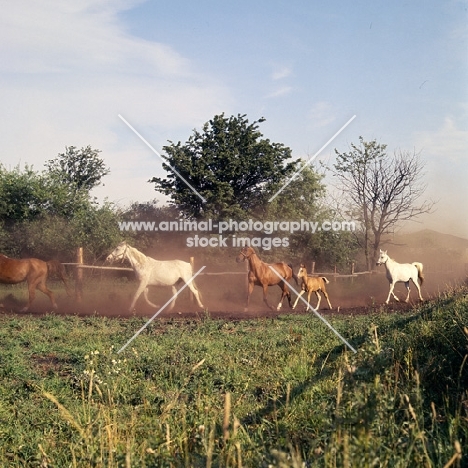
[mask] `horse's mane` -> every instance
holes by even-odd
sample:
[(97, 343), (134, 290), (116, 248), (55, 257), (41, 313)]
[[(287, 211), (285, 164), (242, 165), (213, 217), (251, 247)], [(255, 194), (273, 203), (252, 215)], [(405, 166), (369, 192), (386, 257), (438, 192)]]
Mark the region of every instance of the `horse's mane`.
[(131, 249), (132, 253), (136, 259), (138, 263), (143, 264), (146, 262), (147, 258), (148, 257), (134, 247), (132, 247), (129, 245), (126, 246), (130, 249)]

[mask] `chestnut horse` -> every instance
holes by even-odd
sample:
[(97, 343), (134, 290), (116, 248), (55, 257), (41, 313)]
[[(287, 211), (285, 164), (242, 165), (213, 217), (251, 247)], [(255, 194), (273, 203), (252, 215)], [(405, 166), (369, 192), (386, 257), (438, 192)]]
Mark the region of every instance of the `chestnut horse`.
[[(292, 309), (291, 300), (291, 295), (286, 282), (293, 277), (298, 284), (297, 276), (293, 273), (292, 265), (283, 262), (271, 264), (264, 263), (258, 256), (252, 247), (244, 247), (240, 252), (236, 259), (237, 264), (246, 260), (249, 262), (248, 283), (248, 290), (245, 310), (248, 310), (250, 296), (255, 285), (263, 287), (263, 299), (265, 303), (270, 309), (275, 310), (267, 301), (267, 291), (269, 286), (278, 285), (282, 291), (281, 299), (276, 309), (280, 311), (284, 297), (288, 298), (289, 305)], [(274, 268), (277, 273), (273, 272), (270, 267)]]
[(328, 294), (327, 294), (325, 285), (329, 283), (329, 280), (325, 277), (309, 277), (306, 268), (304, 264), (301, 264), (299, 271), (297, 275), (302, 281), (301, 285), (302, 289), (295, 302), (293, 306), (294, 310), (301, 296), (306, 292), (308, 292), (307, 306), (306, 311), (309, 310), (310, 304), (310, 300), (312, 292), (316, 292), (315, 293), (318, 299), (315, 309), (318, 311), (321, 300), (320, 290), (323, 293), (328, 303), (330, 310), (332, 309)]
[(17, 259), (13, 259), (1, 254), (0, 255), (0, 283), (9, 284), (15, 284), (27, 281), (28, 285), (29, 297), (28, 303), (20, 312), (28, 311), (35, 297), (35, 290), (38, 289), (49, 297), (54, 309), (58, 309), (53, 292), (47, 288), (46, 283), (49, 272), (57, 274), (64, 283), (68, 294), (70, 294), (64, 273), (64, 268), (62, 264), (54, 260), (47, 262), (35, 258)]

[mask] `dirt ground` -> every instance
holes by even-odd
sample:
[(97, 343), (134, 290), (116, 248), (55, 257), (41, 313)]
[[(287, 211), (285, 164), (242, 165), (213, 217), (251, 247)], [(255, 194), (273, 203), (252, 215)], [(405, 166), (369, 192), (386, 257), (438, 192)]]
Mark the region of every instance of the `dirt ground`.
[[(152, 317), (159, 309), (150, 308), (141, 296), (131, 314), (128, 309), (138, 284), (130, 275), (126, 280), (111, 278), (107, 275), (95, 275), (86, 279), (83, 288), (83, 300), (79, 302), (65, 294), (63, 284), (56, 282), (49, 282), (49, 286), (55, 293), (59, 309), (53, 312), (48, 298), (38, 291), (30, 312), (20, 313), (26, 302), (26, 285), (4, 286), (0, 289), (0, 313), (20, 315), (42, 315), (52, 312), (62, 315), (121, 317)], [(245, 312), (246, 284), (246, 274), (220, 276), (212, 275), (199, 276), (196, 280), (197, 286), (202, 295), (202, 299), (207, 311), (200, 310), (191, 300), (188, 290), (183, 291), (177, 298), (176, 304), (173, 310), (164, 309), (157, 316), (162, 319), (175, 318), (201, 318), (207, 315), (212, 318), (217, 318), (237, 320), (266, 317), (273, 318), (283, 314), (305, 314), (305, 304), (300, 300), (295, 310), (291, 310), (285, 298), (281, 311), (269, 310), (263, 303), (261, 287), (255, 287), (251, 297), (249, 309)], [(327, 289), (333, 309), (329, 311), (326, 299), (322, 297), (319, 312), (325, 316), (330, 314), (349, 315), (367, 314), (383, 305), (388, 294), (389, 286), (382, 267), (377, 273), (350, 278), (335, 278), (330, 274)], [(445, 291), (466, 283), (466, 276), (458, 272), (434, 275), (429, 272), (426, 276), (422, 288), (423, 299), (436, 297)], [(396, 302), (392, 299), (385, 309), (389, 313), (404, 313), (418, 303), (416, 287), (411, 286), (410, 303)], [(150, 289), (150, 299), (160, 306), (166, 303), (172, 295), (170, 287)], [(276, 308), (281, 295), (279, 286), (271, 286), (268, 292), (268, 301)], [(406, 288), (400, 282), (395, 289), (396, 294), (402, 301), (406, 296)], [(315, 308), (317, 301), (316, 295), (312, 294), (310, 302)], [(292, 280), (290, 286), (299, 292), (301, 288)], [(297, 297), (292, 291), (292, 301)]]

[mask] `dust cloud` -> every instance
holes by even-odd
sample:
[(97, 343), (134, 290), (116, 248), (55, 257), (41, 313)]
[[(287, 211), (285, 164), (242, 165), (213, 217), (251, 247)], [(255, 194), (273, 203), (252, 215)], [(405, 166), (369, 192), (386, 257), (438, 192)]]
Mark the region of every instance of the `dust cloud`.
[[(235, 254), (227, 253), (206, 259), (201, 250), (156, 247), (145, 253), (160, 260), (179, 258), (186, 261), (194, 257), (194, 272), (205, 266), (203, 273), (195, 279), (195, 283), (202, 296), (202, 301), (209, 312), (198, 310), (187, 287), (177, 298), (173, 311), (167, 309), (161, 312), (159, 318), (202, 318), (208, 313), (210, 317), (220, 317), (238, 319), (256, 317), (276, 317), (279, 312), (267, 309), (263, 302), (262, 289), (256, 285), (252, 294), (248, 313), (244, 310), (247, 288), (247, 264), (235, 262)], [(424, 299), (434, 298), (446, 291), (466, 283), (468, 268), (468, 240), (427, 230), (416, 233), (392, 238), (385, 247), (390, 257), (401, 263), (410, 263), (416, 261), (423, 263), (425, 280), (421, 288)], [(138, 285), (134, 273), (103, 270), (85, 270), (82, 302), (78, 303), (66, 295), (63, 284), (50, 278), (48, 285), (55, 293), (59, 309), (53, 313), (85, 316), (94, 315), (111, 317), (152, 316), (157, 310), (147, 305), (142, 297), (138, 300), (135, 311), (129, 313), (128, 308)], [(328, 278), (327, 290), (335, 314), (339, 306), (340, 313), (353, 313), (361, 307), (361, 314), (385, 303), (389, 288), (384, 266), (380, 266), (371, 274), (356, 271), (356, 276), (345, 276), (349, 271), (338, 271), (339, 276), (335, 276), (332, 268), (316, 268), (316, 272)], [(18, 313), (26, 302), (27, 288), (25, 284), (11, 287), (1, 285), (0, 301), (3, 305), (1, 313)], [(150, 300), (160, 306), (171, 298), (171, 287), (150, 287)], [(30, 314), (44, 314), (50, 312), (50, 303), (47, 297), (38, 292)], [(271, 286), (268, 291), (268, 300), (275, 308), (282, 294), (278, 286)], [(406, 287), (400, 282), (395, 288), (395, 293), (402, 301), (406, 296)], [(410, 304), (417, 304), (417, 290), (411, 285)], [(388, 310), (399, 310), (406, 307), (398, 305), (392, 299)], [(280, 313), (292, 313), (286, 298)], [(303, 313), (305, 306), (301, 300), (293, 313)], [(328, 313), (326, 301), (322, 296), (321, 312)], [(315, 307), (318, 298), (313, 293), (310, 302)], [(292, 279), (290, 285), (297, 291), (301, 290)], [(73, 270), (68, 266), (68, 274), (72, 284)], [(296, 273), (300, 262), (295, 261), (293, 265)], [(296, 300), (296, 294), (292, 292), (292, 300)], [(288, 260), (279, 257), (277, 261)]]

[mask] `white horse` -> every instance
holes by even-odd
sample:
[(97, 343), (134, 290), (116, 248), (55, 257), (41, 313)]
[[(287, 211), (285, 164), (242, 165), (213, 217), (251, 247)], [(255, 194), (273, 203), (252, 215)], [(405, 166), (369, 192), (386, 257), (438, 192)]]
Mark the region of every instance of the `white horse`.
[[(408, 292), (405, 302), (408, 302), (410, 294), (410, 279), (414, 284), (418, 291), (420, 301), (423, 301), (421, 294), (420, 286), (423, 282), (424, 279), (422, 269), (423, 271), (423, 264), (418, 262), (403, 264), (398, 263), (392, 259), (387, 255), (387, 251), (380, 250), (380, 256), (376, 263), (378, 266), (384, 264), (386, 268), (386, 276), (390, 283), (390, 290), (386, 302), (388, 305), (391, 294), (398, 303), (400, 301), (393, 292), (395, 284), (399, 282), (404, 282)], [(420, 280), (420, 285), (417, 281)]]
[(133, 311), (135, 304), (142, 292), (144, 292), (144, 297), (148, 305), (157, 308), (158, 306), (152, 303), (148, 298), (148, 286), (171, 286), (174, 298), (168, 310), (172, 310), (175, 304), (177, 291), (176, 284), (182, 282), (186, 283), (193, 294), (199, 307), (203, 309), (204, 307), (201, 301), (200, 294), (193, 282), (189, 282), (193, 276), (191, 264), (180, 260), (163, 261), (159, 261), (146, 256), (135, 248), (130, 246), (125, 241), (120, 243), (106, 259), (106, 262), (112, 263), (113, 261), (128, 259), (140, 283), (130, 306), (129, 311)]

